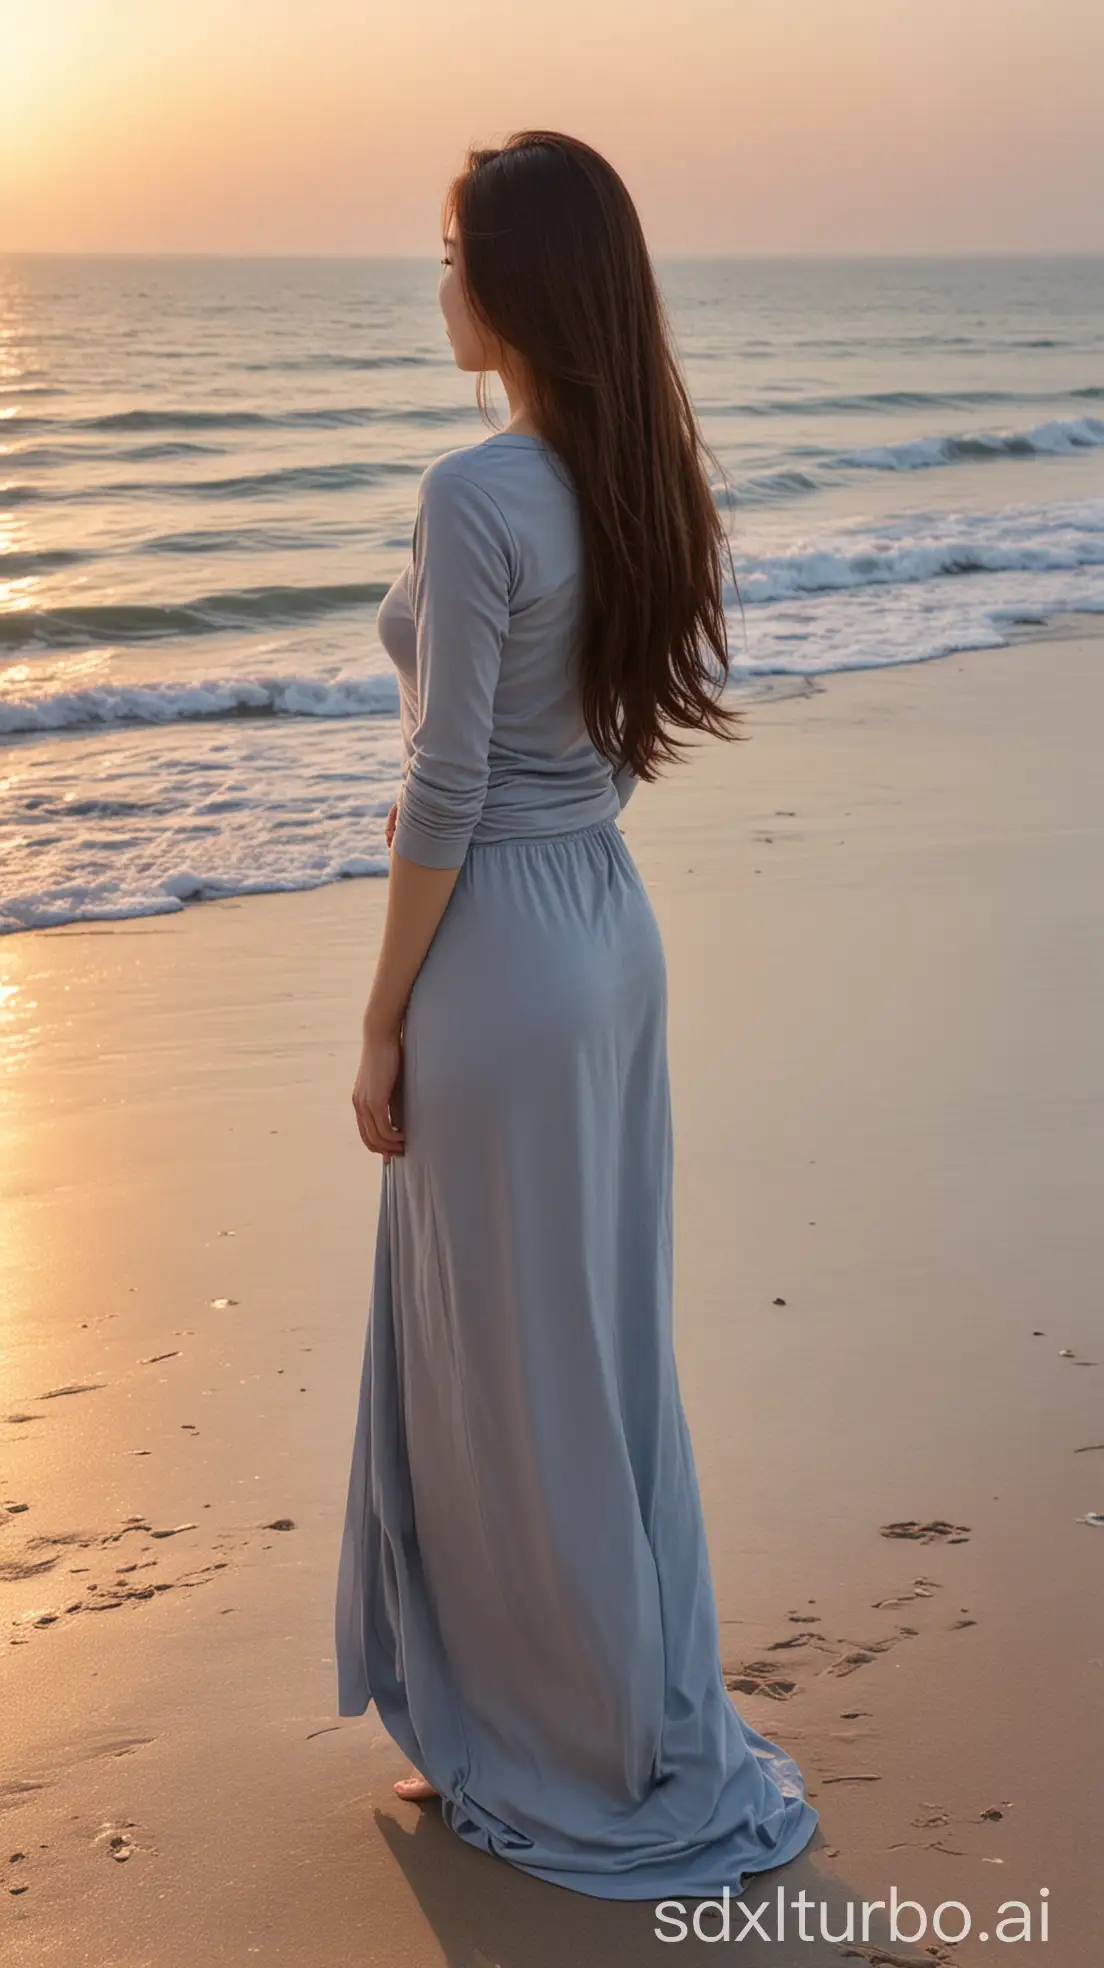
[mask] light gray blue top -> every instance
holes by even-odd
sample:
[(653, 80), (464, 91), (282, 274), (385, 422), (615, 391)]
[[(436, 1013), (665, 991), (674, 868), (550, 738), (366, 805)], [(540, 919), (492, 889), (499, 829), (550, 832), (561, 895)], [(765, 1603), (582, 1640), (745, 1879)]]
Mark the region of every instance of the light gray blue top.
[(586, 732), (571, 651), (582, 598), (582, 542), (576, 494), (566, 466), (544, 439), (507, 431), (441, 455), (420, 480), (411, 559), (380, 604), (379, 635), (398, 673), (404, 768), (393, 848), (407, 859), (441, 870), (461, 867), (470, 843), (565, 834), (617, 817), (637, 783), (627, 767), (616, 772)]

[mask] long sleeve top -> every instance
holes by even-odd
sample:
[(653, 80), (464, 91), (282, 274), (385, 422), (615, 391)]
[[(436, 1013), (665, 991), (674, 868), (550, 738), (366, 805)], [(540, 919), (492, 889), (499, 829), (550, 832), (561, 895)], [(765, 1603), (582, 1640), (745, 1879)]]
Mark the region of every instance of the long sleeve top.
[(561, 459), (543, 440), (520, 433), (502, 433), (437, 458), (420, 482), (410, 561), (379, 606), (378, 631), (399, 676), (403, 763), (394, 848), (407, 859), (439, 869), (460, 867), (470, 843), (561, 834), (617, 817), (637, 784), (628, 768), (617, 769), (594, 747), (584, 724), (572, 652), (581, 601), (582, 547), (575, 491)]

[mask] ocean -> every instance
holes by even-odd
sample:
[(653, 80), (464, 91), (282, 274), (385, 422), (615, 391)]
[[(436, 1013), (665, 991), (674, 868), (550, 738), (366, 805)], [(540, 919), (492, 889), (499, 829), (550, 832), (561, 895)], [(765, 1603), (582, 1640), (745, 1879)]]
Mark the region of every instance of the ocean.
[[(407, 558), (419, 475), (437, 454), (488, 434), (473, 403), (473, 378), (456, 372), (437, 309), (435, 260), (19, 259), (0, 264), (0, 931), (163, 913), (203, 900), (386, 873), (385, 818), (395, 792), (399, 756), (396, 685), (374, 629), (377, 603)], [(747, 701), (839, 670), (932, 660), (965, 649), (991, 649), (994, 689), (1009, 636), (1071, 610), (1104, 612), (1104, 258), (659, 261), (658, 272), (704, 435), (716, 454), (739, 591), (730, 593), (731, 691)]]

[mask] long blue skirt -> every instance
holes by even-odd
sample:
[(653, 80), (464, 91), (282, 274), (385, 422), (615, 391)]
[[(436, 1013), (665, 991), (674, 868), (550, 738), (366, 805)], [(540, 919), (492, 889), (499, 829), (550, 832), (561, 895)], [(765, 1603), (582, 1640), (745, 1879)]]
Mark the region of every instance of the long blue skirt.
[(406, 1153), (383, 1167), (367, 1337), (336, 1589), (338, 1714), (361, 1715), (371, 1703), (409, 1760), (440, 1790), (445, 1821), (461, 1839), (542, 1879), (607, 1900), (709, 1896), (796, 1856), (818, 1823), (795, 1762), (741, 1719), (723, 1682), (715, 1601), (693, 1454), (679, 1390), (672, 1336), (673, 1176), (665, 955), (652, 907), (619, 825), (611, 820), (566, 835), (472, 845), (411, 996), (405, 1025), (402, 1101)]

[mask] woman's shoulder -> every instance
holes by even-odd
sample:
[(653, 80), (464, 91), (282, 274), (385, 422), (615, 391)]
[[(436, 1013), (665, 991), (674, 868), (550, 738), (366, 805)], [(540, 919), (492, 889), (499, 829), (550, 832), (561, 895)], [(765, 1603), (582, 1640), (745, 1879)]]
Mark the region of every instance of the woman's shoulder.
[(544, 442), (509, 432), (441, 453), (424, 471), (419, 485), (417, 530), (427, 550), (433, 537), (506, 564), (512, 588), (528, 565), (540, 570), (549, 560), (566, 565), (575, 545), (577, 518), (572, 488), (556, 469), (557, 457)]
[(506, 515), (512, 506), (524, 502), (531, 489), (546, 487), (554, 455), (544, 441), (518, 433), (505, 432), (446, 451), (434, 459), (424, 471), (420, 483), (420, 497), (462, 499), (472, 490), (494, 501)]
[(413, 567), (428, 559), (452, 564), (474, 558), (496, 568), (512, 588), (518, 572), (520, 556), (510, 512), (513, 503), (491, 460), (483, 458), (484, 445), (479, 442), (440, 453), (424, 470), (419, 482), (414, 537)]
[(491, 462), (483, 457), (484, 444), (477, 442), (470, 445), (454, 448), (437, 456), (423, 471), (419, 484), (419, 503), (442, 507), (468, 501), (474, 492), (475, 503), (479, 503), (479, 493), (494, 498), (496, 475)]
[(471, 546), (501, 553), (516, 574), (520, 554), (519, 533), (524, 533), (523, 513), (528, 502), (527, 479), (531, 474), (535, 448), (487, 439), (451, 449), (435, 457), (422, 474), (417, 495), (420, 524), (430, 535), (463, 537)]
[(478, 441), (471, 444), (452, 448), (434, 458), (424, 470), (420, 482), (420, 492), (434, 492), (439, 488), (455, 489), (460, 495), (467, 486), (485, 487), (495, 479), (494, 462), (486, 453), (488, 449), (486, 441)]

